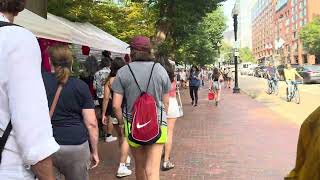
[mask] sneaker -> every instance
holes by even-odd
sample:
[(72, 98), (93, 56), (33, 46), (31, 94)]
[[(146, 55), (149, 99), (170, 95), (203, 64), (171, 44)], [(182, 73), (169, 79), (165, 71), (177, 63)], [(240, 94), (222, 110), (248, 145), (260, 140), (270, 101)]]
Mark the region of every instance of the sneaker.
[(120, 165), (117, 172), (116, 176), (119, 178), (126, 177), (126, 176), (130, 176), (132, 173), (133, 172), (129, 169), (128, 168), (128, 167)]
[(163, 162), (162, 169), (162, 171), (167, 171), (173, 169), (175, 167), (173, 163), (169, 161), (165, 161), (167, 162)]
[(112, 135), (108, 137), (105, 137), (105, 142), (109, 143), (117, 140), (117, 137), (113, 137)]
[(126, 167), (130, 167), (131, 165), (131, 160), (130, 156), (128, 156), (126, 162)]

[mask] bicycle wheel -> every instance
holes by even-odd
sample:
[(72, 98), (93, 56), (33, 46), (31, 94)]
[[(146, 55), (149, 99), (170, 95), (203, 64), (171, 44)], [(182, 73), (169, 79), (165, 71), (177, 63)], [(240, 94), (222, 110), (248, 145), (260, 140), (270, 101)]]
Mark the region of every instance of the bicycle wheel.
[(274, 91), (275, 95), (278, 95), (279, 93), (279, 86), (277, 85), (274, 86)]
[(271, 95), (272, 93), (272, 87), (271, 83), (268, 83), (267, 94)]
[(300, 104), (300, 94), (298, 88), (295, 88), (294, 99), (294, 100), (296, 104)]

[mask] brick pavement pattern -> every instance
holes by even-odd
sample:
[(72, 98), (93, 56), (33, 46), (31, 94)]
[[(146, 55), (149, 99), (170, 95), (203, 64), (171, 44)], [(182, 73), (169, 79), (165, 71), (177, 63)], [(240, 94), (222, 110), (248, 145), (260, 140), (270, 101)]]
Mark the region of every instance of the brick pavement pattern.
[[(294, 166), (297, 140), (299, 129), (297, 125), (291, 123), (280, 115), (276, 114), (263, 105), (242, 94), (232, 94), (232, 90), (228, 89), (224, 90), (221, 103), (219, 107), (215, 107), (213, 102), (207, 102), (207, 90), (203, 89), (200, 92), (200, 102), (198, 107), (191, 107), (190, 100), (187, 90), (182, 92), (185, 116), (177, 121), (175, 132), (172, 159), (176, 166), (173, 170), (166, 172), (161, 172), (161, 180), (281, 180), (289, 171)], [(115, 176), (119, 157), (117, 143), (105, 143), (101, 142), (100, 145), (101, 162), (100, 166), (91, 172), (91, 180), (113, 180), (117, 179)], [(123, 179), (131, 180), (136, 178), (134, 175)]]

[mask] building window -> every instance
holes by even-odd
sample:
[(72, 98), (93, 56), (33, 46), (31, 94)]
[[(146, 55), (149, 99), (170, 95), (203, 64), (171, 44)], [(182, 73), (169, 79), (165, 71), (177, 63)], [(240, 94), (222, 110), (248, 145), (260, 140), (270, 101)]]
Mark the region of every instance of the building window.
[(298, 56), (294, 56), (294, 64), (298, 64)]
[(308, 56), (305, 54), (303, 54), (303, 62), (304, 64), (308, 64)]

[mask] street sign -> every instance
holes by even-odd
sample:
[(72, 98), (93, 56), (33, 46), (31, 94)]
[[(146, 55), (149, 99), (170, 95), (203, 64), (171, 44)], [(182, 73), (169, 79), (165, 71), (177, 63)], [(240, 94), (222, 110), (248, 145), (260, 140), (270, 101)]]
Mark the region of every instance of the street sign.
[(240, 47), (240, 42), (241, 41), (237, 40), (234, 45), (234, 48), (239, 49)]
[(240, 55), (239, 51), (235, 51), (235, 56), (237, 57), (241, 56)]

